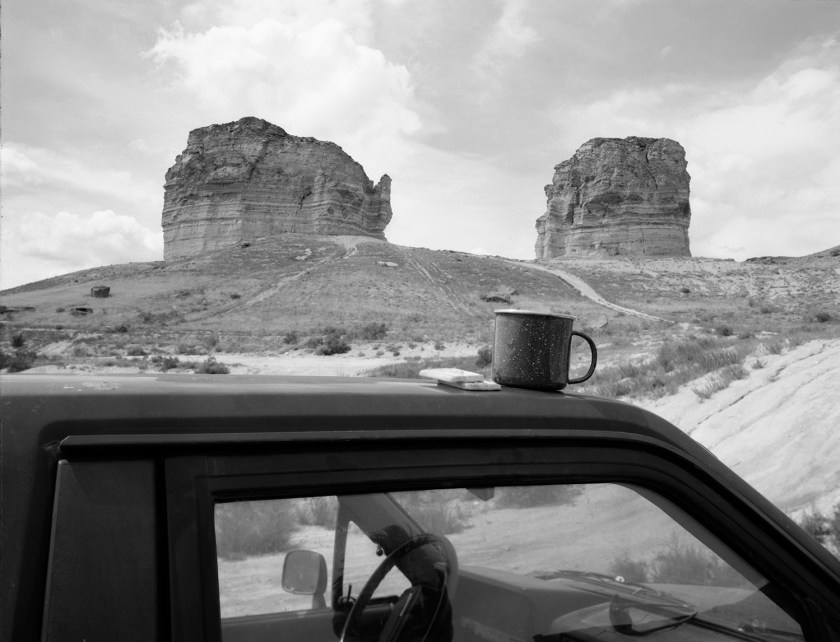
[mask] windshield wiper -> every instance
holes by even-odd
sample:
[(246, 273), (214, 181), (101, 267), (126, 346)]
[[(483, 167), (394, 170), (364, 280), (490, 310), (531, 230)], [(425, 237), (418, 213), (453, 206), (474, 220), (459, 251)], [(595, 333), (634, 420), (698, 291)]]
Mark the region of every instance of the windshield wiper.
[[(640, 600), (633, 600), (616, 594), (612, 599), (609, 606), (609, 616), (610, 622), (616, 632), (630, 636), (645, 636), (656, 632), (675, 628), (695, 618), (698, 612), (686, 605), (682, 605), (671, 602), (659, 602)], [(659, 621), (648, 627), (638, 628), (638, 623), (633, 620), (630, 610), (633, 609), (663, 617), (665, 621)]]
[[(658, 602), (630, 599), (615, 594), (609, 606), (609, 618), (614, 630), (624, 635), (642, 637), (653, 633), (676, 628), (690, 621), (692, 625), (718, 632), (725, 635), (746, 640), (767, 640), (767, 635), (787, 639), (803, 639), (802, 635), (793, 632), (764, 627), (758, 627), (745, 623), (737, 627), (725, 622), (700, 617), (697, 611), (686, 605), (682, 606), (669, 602)], [(631, 608), (658, 616), (662, 616), (667, 619), (640, 628), (630, 613)]]
[(769, 635), (776, 638), (789, 639), (804, 640), (804, 636), (800, 633), (792, 631), (761, 626), (756, 626), (750, 623), (743, 623), (737, 626), (715, 619), (711, 619), (704, 617), (695, 617), (692, 623), (697, 626), (704, 628), (733, 637), (738, 637), (745, 640), (759, 640), (766, 641)]

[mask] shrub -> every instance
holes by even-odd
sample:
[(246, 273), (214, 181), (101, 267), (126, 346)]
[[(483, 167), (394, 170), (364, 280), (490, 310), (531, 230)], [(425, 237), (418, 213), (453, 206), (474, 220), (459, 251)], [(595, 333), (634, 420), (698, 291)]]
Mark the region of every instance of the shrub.
[(727, 325), (720, 325), (715, 327), (714, 332), (720, 336), (728, 337), (733, 335), (733, 331), (731, 327)]
[(205, 352), (197, 346), (183, 343), (179, 343), (176, 349), (179, 354), (190, 355), (199, 355)]
[(215, 509), (215, 523), (216, 547), (218, 556), (224, 559), (240, 559), (249, 555), (263, 555), (279, 553), (289, 548), (295, 527), (295, 507), (294, 500), (264, 500), (260, 501), (218, 504)]
[[(465, 370), (475, 370), (475, 361), (473, 357), (446, 357), (444, 358), (409, 358), (402, 362), (382, 365), (365, 372), (363, 376), (374, 377), (418, 378), (421, 370), (433, 368), (457, 368)], [(488, 369), (484, 367), (483, 374), (489, 378)], [(378, 351), (376, 356), (383, 356), (384, 352)]]
[(196, 370), (196, 373), (201, 374), (229, 374), (230, 370), (228, 366), (222, 363), (217, 362), (213, 356), (207, 358), (204, 362), (200, 364)]
[(305, 499), (297, 508), (297, 515), (299, 524), (320, 526), (331, 529), (336, 527), (338, 507), (336, 498), (331, 496), (323, 496), (321, 497), (313, 497)]
[(688, 294), (692, 291), (687, 287), (684, 286), (680, 288), (680, 292), (683, 294)]
[(412, 508), (412, 516), (429, 532), (447, 535), (463, 531), (466, 525), (462, 512), (456, 503), (429, 503)]
[(442, 489), (438, 490), (417, 491), (402, 493), (395, 493), (395, 497), (427, 532), (437, 533), (447, 535), (463, 531), (467, 525), (467, 516), (462, 504), (459, 500), (460, 491)]
[(385, 338), (387, 333), (388, 328), (386, 324), (381, 322), (370, 322), (363, 326), (360, 331), (360, 338), (364, 340), (380, 340)]
[(445, 348), (445, 344), (441, 341), (435, 341), (434, 345), (434, 349), (438, 351), (440, 351), (444, 349)]
[(832, 316), (829, 312), (825, 311), (821, 311), (814, 314), (811, 320), (818, 323), (827, 323), (832, 321)]
[(180, 361), (177, 357), (171, 356), (156, 356), (151, 360), (157, 364), (160, 371), (163, 372), (180, 367), (182, 365)]
[(26, 339), (23, 333), (14, 333), (11, 338), (11, 346), (16, 349), (22, 348), (26, 343)]
[(283, 338), (283, 343), (287, 345), (293, 345), (298, 343), (299, 337), (297, 332), (293, 330), (286, 332)]
[(82, 343), (73, 347), (72, 354), (74, 357), (78, 357), (82, 358), (91, 356), (92, 352), (89, 346), (84, 343)]
[(340, 336), (331, 334), (322, 339), (316, 350), (316, 354), (328, 356), (330, 355), (346, 353), (351, 350), (351, 346)]
[(693, 392), (703, 399), (708, 399), (716, 392), (727, 388), (732, 381), (745, 378), (748, 374), (745, 368), (740, 364), (731, 364), (723, 368), (711, 375), (703, 387), (699, 388), (692, 388)]
[(833, 551), (836, 555), (840, 556), (840, 503), (836, 503), (833, 508), (833, 513), (830, 515), (826, 515), (812, 508), (810, 512), (804, 514), (798, 521), (799, 525), (825, 547)]
[(501, 488), (497, 494), (496, 505), (501, 508), (527, 508), (550, 505), (573, 504), (575, 499), (583, 490), (581, 486), (573, 485), (546, 485), (544, 486), (517, 486)]
[(626, 552), (622, 553), (613, 560), (609, 568), (611, 574), (622, 576), (626, 581), (730, 587), (742, 587), (749, 586), (748, 581), (737, 572), (711, 552), (702, 548), (681, 544), (675, 536), (668, 546), (658, 551), (650, 562), (632, 559)]
[(668, 547), (662, 550), (655, 555), (649, 566), (649, 581), (659, 583), (723, 586), (737, 587), (745, 584), (746, 580), (712, 553), (694, 546), (680, 544), (675, 538)]
[(141, 323), (149, 325), (157, 325), (162, 326), (172, 322), (176, 323), (183, 320), (183, 314), (173, 308), (172, 310), (160, 312), (142, 311), (138, 314), (138, 318)]
[(6, 355), (2, 353), (2, 357), (0, 357), (0, 368), (7, 368), (9, 373), (21, 372), (29, 369), (35, 366), (37, 356), (34, 351), (17, 350), (11, 355)]
[(643, 560), (635, 560), (631, 559), (628, 552), (624, 551), (617, 556), (609, 565), (609, 574), (615, 577), (620, 577), (629, 582), (643, 583), (647, 581), (647, 563)]
[(475, 365), (480, 368), (484, 368), (490, 366), (492, 363), (492, 348), (489, 346), (485, 346), (479, 349)]
[(778, 355), (784, 350), (785, 344), (783, 340), (777, 340), (772, 342), (763, 344), (766, 350), (767, 350), (768, 354)]
[[(824, 545), (828, 543), (832, 540), (834, 535), (831, 523), (828, 517), (814, 509), (808, 513), (804, 514), (797, 524), (801, 527), (819, 542)], [(835, 515), (837, 514), (840, 504), (835, 509)]]
[(139, 346), (133, 346), (128, 348), (126, 352), (127, 356), (131, 356), (140, 357), (147, 356), (147, 352), (143, 348)]
[(321, 330), (321, 334), (328, 336), (334, 335), (335, 336), (345, 336), (349, 334), (346, 329), (342, 327), (330, 326), (326, 326)]

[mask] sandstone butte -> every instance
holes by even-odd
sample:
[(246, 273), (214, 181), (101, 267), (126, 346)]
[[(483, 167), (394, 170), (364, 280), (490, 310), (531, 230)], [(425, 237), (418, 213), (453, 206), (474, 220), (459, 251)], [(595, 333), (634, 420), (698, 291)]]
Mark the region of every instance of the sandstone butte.
[(390, 178), (385, 174), (375, 186), (360, 165), (334, 143), (290, 135), (280, 127), (255, 117), (246, 117), (238, 121), (195, 129), (189, 133), (187, 146), (166, 174), (162, 224), (164, 235), (164, 260), (173, 260), (285, 233), (333, 235), (364, 235), (385, 239), (384, 231), (392, 216), (390, 201)]
[(690, 256), (688, 232), (691, 214), (689, 202), (689, 177), (683, 146), (669, 138), (594, 138), (582, 145), (571, 158), (555, 166), (552, 184), (546, 186), (547, 210), (536, 222), (538, 236), (535, 247), (536, 259), (561, 257)]

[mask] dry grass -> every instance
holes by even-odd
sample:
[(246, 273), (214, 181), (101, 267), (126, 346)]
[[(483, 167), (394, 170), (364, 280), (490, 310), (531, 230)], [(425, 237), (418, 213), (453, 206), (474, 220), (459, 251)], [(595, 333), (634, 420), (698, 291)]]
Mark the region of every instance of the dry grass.
[[(593, 304), (552, 274), (492, 257), (400, 247), (376, 241), (360, 241), (354, 253), (334, 238), (290, 235), (241, 248), (233, 248), (170, 264), (152, 263), (109, 266), (67, 275), (1, 293), (1, 304), (22, 310), (0, 316), (0, 349), (7, 357), (16, 351), (11, 340), (23, 332), (37, 363), (60, 357), (70, 364), (132, 357), (131, 350), (149, 355), (192, 355), (205, 358), (221, 353), (281, 354), (313, 341), (329, 350), (326, 327), (341, 329), (334, 345), (356, 350), (360, 341), (383, 341), (374, 352), (404, 352), (395, 346), (429, 341), (441, 346), (460, 341), (479, 347), (492, 344), (494, 308), (515, 307), (576, 315), (576, 327), (591, 335), (599, 347), (599, 369), (584, 390), (612, 396), (662, 394), (671, 391), (683, 375), (709, 372), (709, 365), (670, 372), (661, 361), (663, 345), (675, 346), (697, 335), (733, 343), (761, 340), (769, 353), (787, 349), (797, 340), (840, 335), (840, 309), (836, 279), (837, 256), (803, 260), (785, 259), (772, 264), (693, 259), (683, 260), (563, 261), (557, 265), (584, 278), (608, 300), (671, 320), (667, 322), (646, 321)], [(483, 295), (497, 291), (513, 292), (511, 305), (482, 301)], [(91, 285), (109, 284), (112, 296), (100, 300), (89, 295)], [(377, 374), (411, 376), (420, 365), (408, 364)], [(574, 348), (574, 368), (583, 367), (588, 359), (587, 350)], [(92, 308), (92, 313), (78, 318), (68, 311), (77, 304)], [(633, 369), (654, 355), (660, 362), (638, 374)], [(62, 352), (57, 345), (76, 339), (80, 341)], [(295, 260), (308, 249), (312, 251), (305, 261)], [(397, 264), (396, 268), (379, 266), (379, 261)]]

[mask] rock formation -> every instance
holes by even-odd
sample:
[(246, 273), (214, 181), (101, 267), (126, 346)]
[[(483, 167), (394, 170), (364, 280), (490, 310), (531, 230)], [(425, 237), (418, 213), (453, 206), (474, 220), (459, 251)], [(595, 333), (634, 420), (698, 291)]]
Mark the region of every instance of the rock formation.
[(280, 127), (257, 118), (250, 117), (234, 122), (200, 128), (190, 132), (186, 148), (167, 172), (162, 220), (165, 260), (184, 258), (206, 251), (238, 245), (246, 246), (255, 239), (284, 233), (365, 235), (384, 239), (384, 230), (392, 216), (390, 204), (390, 178), (385, 174), (375, 186), (361, 166), (334, 143), (290, 135)]
[(688, 233), (691, 213), (689, 202), (689, 175), (686, 169), (685, 151), (679, 143), (668, 139), (629, 137), (624, 139), (595, 138), (582, 145), (571, 158), (555, 166), (552, 184), (545, 187), (547, 210), (536, 222), (538, 237), (535, 248), (537, 258), (572, 257), (653, 256), (690, 256)]

